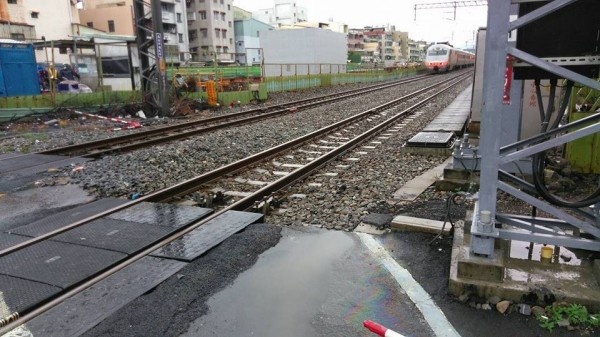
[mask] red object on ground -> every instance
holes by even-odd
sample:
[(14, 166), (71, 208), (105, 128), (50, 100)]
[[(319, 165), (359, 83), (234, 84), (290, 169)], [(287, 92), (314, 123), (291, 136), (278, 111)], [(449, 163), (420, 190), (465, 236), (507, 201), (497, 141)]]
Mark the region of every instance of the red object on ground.
[(369, 320), (364, 320), (363, 324), (366, 328), (378, 335), (382, 337), (404, 337), (404, 336), (377, 323)]
[(75, 110), (71, 110), (75, 113), (89, 117), (115, 122), (123, 124), (125, 124), (125, 126), (118, 128), (114, 128), (110, 130), (114, 131), (130, 129), (135, 129), (140, 128), (143, 126), (137, 121), (133, 120), (129, 121), (121, 119), (116, 117), (110, 118), (99, 115), (87, 113)]

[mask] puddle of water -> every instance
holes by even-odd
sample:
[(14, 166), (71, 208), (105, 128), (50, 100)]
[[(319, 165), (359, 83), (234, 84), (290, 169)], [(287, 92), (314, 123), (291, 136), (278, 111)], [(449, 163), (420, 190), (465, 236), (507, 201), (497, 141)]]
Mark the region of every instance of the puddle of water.
[[(542, 244), (512, 240), (510, 243), (510, 250), (509, 257), (515, 259), (535, 261), (541, 261), (541, 250), (544, 245)], [(563, 247), (546, 245), (553, 248), (553, 254), (550, 262), (554, 264), (562, 264), (579, 266), (582, 262), (580, 258), (572, 251)]]
[(291, 235), (284, 237), (278, 245), (262, 255), (254, 267), (240, 275), (233, 285), (212, 297), (208, 302), (210, 309), (208, 314), (195, 320), (183, 336), (259, 336), (263, 337), (296, 336), (312, 336), (316, 335), (312, 320), (324, 299), (331, 295), (327, 286), (336, 276), (333, 270), (335, 261), (343, 256), (355, 243), (348, 233), (328, 231), (314, 234)]

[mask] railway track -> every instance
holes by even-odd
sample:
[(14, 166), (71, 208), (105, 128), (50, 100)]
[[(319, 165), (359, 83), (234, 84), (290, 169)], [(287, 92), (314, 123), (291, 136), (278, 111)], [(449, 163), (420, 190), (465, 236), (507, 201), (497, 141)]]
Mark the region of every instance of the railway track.
[[(393, 125), (456, 84), (470, 76), (462, 74), (452, 78), (367, 110), (359, 114), (286, 143), (209, 172), (202, 175), (94, 215), (0, 251), (0, 257), (10, 254), (39, 242), (43, 241), (87, 223), (133, 206), (142, 202), (167, 202), (189, 197), (198, 191), (214, 190), (218, 180), (225, 181), (241, 181), (240, 177), (233, 177), (234, 173), (256, 172), (257, 165), (263, 165), (271, 170), (280, 167), (294, 170), (287, 172), (277, 180), (260, 184), (260, 188), (237, 198), (202, 220), (196, 221), (172, 234), (163, 238), (151, 245), (133, 253), (118, 263), (56, 296), (51, 300), (28, 312), (16, 313), (5, 319), (0, 335), (44, 312), (69, 297), (85, 289), (99, 281), (115, 273), (159, 248), (169, 244), (188, 233), (229, 211), (241, 211), (266, 205), (273, 193), (290, 185), (337, 157), (380, 133), (387, 128)], [(297, 156), (301, 153), (302, 157), (293, 158), (307, 163), (284, 166), (284, 160), (292, 156), (291, 151)], [(391, 108), (408, 102), (409, 106), (398, 112), (391, 112)], [(309, 150), (301, 148), (308, 146)]]
[(125, 152), (149, 146), (186, 138), (215, 130), (241, 125), (296, 112), (302, 110), (312, 108), (319, 105), (327, 104), (380, 90), (418, 81), (429, 77), (427, 74), (400, 80), (390, 83), (381, 84), (322, 96), (299, 100), (271, 106), (197, 120), (175, 125), (168, 126), (100, 140), (87, 142), (38, 152), (38, 154), (74, 156), (80, 156), (97, 158), (114, 152)]

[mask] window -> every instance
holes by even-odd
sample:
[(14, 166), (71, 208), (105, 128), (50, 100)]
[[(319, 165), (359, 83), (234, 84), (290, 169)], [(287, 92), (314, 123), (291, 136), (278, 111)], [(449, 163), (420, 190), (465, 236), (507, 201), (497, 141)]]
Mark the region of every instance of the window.
[(228, 3), (227, 8), (230, 12), (231, 8), (231, 5), (229, 4)]
[(223, 47), (223, 51), (224, 53), (228, 53), (229, 52), (228, 47)]
[(203, 38), (207, 38), (207, 29), (205, 28), (201, 29), (200, 30), (201, 34)]
[(220, 31), (222, 30), (218, 29), (215, 29), (215, 36), (216, 38), (220, 38)]
[(8, 4), (17, 4), (17, 0), (8, 0)]
[(16, 40), (25, 40), (25, 35), (22, 33), (12, 33), (10, 34), (11, 38), (11, 39)]
[(109, 32), (115, 32), (115, 24), (113, 20), (108, 20), (108, 28)]
[(67, 54), (67, 48), (65, 47), (59, 47), (59, 53), (62, 54)]
[(213, 0), (213, 3), (216, 4), (217, 4), (217, 0)]
[(232, 26), (232, 22), (230, 20), (228, 23), (229, 28), (233, 27)]
[(39, 12), (35, 11), (32, 11), (31, 14), (31, 18), (35, 18), (35, 19), (39, 18)]
[(220, 0), (220, 4), (223, 5), (224, 4), (224, 0)]
[(225, 39), (228, 37), (226, 36), (227, 34), (227, 30), (222, 30), (222, 38)]
[(101, 57), (103, 76), (106, 77), (110, 77), (125, 78), (130, 77), (129, 61), (127, 56), (120, 56), (116, 57)]
[(178, 35), (179, 39), (179, 43), (183, 43), (184, 42), (183, 39), (183, 34), (179, 33)]
[(219, 12), (217, 11), (213, 11), (213, 14), (214, 20), (218, 20), (219, 18)]
[(200, 17), (202, 20), (206, 20), (207, 17), (206, 12), (207, 11), (199, 11)]
[(231, 37), (229, 40), (230, 45), (233, 44), (233, 41)]
[(216, 51), (219, 55), (221, 52), (221, 46), (216, 46)]
[(260, 37), (260, 31), (257, 30), (256, 36), (259, 37)]
[(87, 22), (86, 25), (91, 28), (93, 28), (93, 22)]
[(177, 22), (182, 22), (182, 17), (181, 13), (177, 13), (176, 16), (177, 14)]
[(220, 13), (221, 17), (221, 20), (224, 21), (225, 21), (225, 13), (223, 12)]

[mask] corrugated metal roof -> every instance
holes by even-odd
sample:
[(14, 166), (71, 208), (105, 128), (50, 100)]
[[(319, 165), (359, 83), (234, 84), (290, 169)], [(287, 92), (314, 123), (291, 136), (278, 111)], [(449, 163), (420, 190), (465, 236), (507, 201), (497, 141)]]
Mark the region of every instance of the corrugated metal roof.
[(8, 39), (0, 39), (0, 43), (5, 43), (22, 44), (30, 44), (32, 43), (27, 41), (23, 41)]

